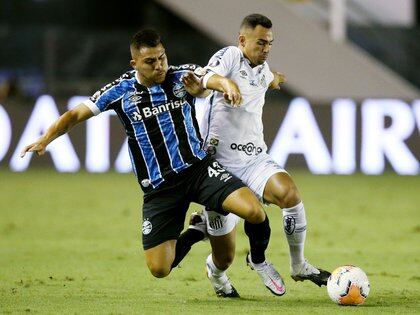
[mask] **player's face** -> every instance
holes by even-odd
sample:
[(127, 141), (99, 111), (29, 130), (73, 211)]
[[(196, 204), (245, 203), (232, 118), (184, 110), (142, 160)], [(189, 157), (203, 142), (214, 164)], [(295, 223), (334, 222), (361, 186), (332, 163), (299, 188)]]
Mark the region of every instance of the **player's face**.
[(133, 54), (132, 59), (130, 63), (134, 69), (138, 71), (138, 73), (141, 83), (147, 86), (150, 86), (162, 83), (165, 79), (168, 68), (168, 64), (167, 59), (163, 45), (159, 44), (158, 46), (154, 47), (142, 47)]
[(239, 37), (239, 41), (240, 47), (244, 54), (249, 60), (253, 65), (258, 65), (262, 64), (267, 60), (271, 47), (273, 40), (273, 34), (271, 28), (266, 28), (258, 24), (254, 29), (246, 29), (242, 31)]

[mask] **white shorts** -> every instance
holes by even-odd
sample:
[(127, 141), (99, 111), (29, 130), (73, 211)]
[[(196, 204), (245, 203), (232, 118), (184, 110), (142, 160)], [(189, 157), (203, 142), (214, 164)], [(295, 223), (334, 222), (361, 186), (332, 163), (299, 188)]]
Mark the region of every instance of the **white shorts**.
[(231, 212), (226, 215), (224, 215), (214, 211), (210, 211), (205, 209), (203, 212), (206, 218), (207, 228), (207, 233), (213, 236), (222, 236), (230, 233), (239, 222), (241, 218)]
[[(233, 174), (243, 181), (256, 195), (263, 203), (263, 196), (265, 187), (270, 177), (275, 174), (281, 172), (286, 172), (286, 170), (278, 165), (267, 153), (261, 153), (250, 163), (248, 165), (240, 167), (224, 167), (225, 169)], [(227, 215), (219, 214), (218, 212), (212, 211), (204, 210), (204, 215), (206, 216), (207, 228), (208, 233), (213, 236), (221, 236), (230, 233), (239, 221), (240, 219), (237, 215), (230, 213)]]

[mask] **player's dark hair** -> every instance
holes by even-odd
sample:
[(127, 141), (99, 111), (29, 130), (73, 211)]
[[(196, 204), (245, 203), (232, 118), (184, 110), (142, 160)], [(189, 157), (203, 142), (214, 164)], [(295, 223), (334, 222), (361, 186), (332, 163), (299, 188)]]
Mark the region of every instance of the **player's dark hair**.
[(158, 32), (152, 29), (145, 29), (139, 31), (134, 34), (131, 40), (130, 45), (132, 47), (136, 49), (140, 49), (142, 47), (155, 47), (162, 43), (161, 37)]
[(272, 28), (272, 24), (271, 20), (267, 17), (263, 15), (259, 14), (250, 14), (244, 18), (241, 24), (241, 28), (245, 27), (254, 29), (259, 25), (263, 26), (265, 28)]

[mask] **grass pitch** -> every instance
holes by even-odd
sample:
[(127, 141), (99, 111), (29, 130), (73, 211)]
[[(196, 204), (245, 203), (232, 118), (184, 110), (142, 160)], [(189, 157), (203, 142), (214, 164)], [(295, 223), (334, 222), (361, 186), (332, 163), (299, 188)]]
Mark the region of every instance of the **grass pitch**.
[[(231, 300), (217, 298), (204, 274), (204, 259), (210, 251), (208, 242), (201, 242), (193, 247), (180, 268), (175, 269), (167, 279), (155, 279), (148, 272), (141, 247), (140, 222), (141, 194), (133, 175), (109, 174), (60, 174), (50, 171), (32, 171), (21, 174), (0, 170), (0, 313), (45, 313), (156, 314), (328, 314), (362, 313), (367, 314), (397, 313), (420, 313), (420, 177), (401, 177), (391, 174), (378, 177), (355, 176), (316, 176), (298, 172), (292, 174), (304, 198), (308, 220), (306, 256), (315, 265), (331, 270), (340, 265), (351, 264), (359, 266), (367, 272), (371, 285), (371, 293), (363, 307), (339, 307), (329, 300), (325, 287), (319, 288), (311, 283), (295, 283), (288, 275), (288, 254), (286, 241), (283, 235), (280, 211), (273, 206), (266, 209), (271, 221), (272, 237), (267, 256), (285, 277), (288, 292), (282, 297), (274, 297), (263, 287), (256, 273), (248, 269), (244, 264), (247, 242), (241, 223), (238, 232), (237, 256), (229, 272), (230, 278), (243, 298)], [(197, 205), (193, 205), (189, 211), (200, 209)]]

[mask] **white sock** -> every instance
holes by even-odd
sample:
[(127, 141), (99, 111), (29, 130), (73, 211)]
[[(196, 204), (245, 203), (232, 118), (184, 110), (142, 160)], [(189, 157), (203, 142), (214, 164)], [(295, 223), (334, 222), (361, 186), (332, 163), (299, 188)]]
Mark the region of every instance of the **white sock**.
[(250, 254), (249, 253), (249, 258), (251, 262), (253, 268), (256, 269), (261, 269), (266, 266), (267, 262), (265, 261), (261, 263), (257, 263), (257, 264), (253, 262), (252, 263), (252, 258)]
[(304, 255), (304, 246), (306, 235), (306, 218), (304, 206), (302, 202), (293, 207), (289, 208), (283, 208), (283, 216), (284, 230), (289, 245), (290, 255), (290, 261), (292, 269), (299, 268), (303, 264), (305, 260)]
[(225, 271), (223, 270), (218, 269), (215, 265), (212, 258), (212, 254), (211, 254), (207, 257), (206, 262), (206, 264), (210, 270), (212, 275), (213, 276), (219, 278), (225, 275)]

